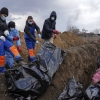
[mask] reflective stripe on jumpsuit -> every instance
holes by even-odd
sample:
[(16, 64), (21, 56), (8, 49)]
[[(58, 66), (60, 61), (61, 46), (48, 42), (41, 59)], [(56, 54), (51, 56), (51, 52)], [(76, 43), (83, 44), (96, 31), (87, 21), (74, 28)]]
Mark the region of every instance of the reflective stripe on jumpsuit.
[[(34, 61), (35, 59), (34, 51), (35, 47), (35, 42), (25, 33), (24, 37), (27, 49), (28, 49), (28, 60), (30, 61)], [(34, 38), (36, 38), (35, 33), (35, 28), (28, 27), (30, 28), (30, 31)]]
[(14, 56), (16, 61), (20, 59), (21, 57), (19, 53), (15, 47), (14, 47), (12, 43), (7, 40), (5, 42), (1, 40), (0, 41), (0, 73), (5, 71), (5, 67), (4, 69), (5, 63), (5, 50), (7, 50)]

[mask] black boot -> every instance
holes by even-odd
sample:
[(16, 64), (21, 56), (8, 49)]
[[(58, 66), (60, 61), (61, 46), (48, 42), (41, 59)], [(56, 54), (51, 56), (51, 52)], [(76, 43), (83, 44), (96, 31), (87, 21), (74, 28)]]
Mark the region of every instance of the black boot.
[(16, 61), (18, 65), (19, 66), (28, 65), (26, 64), (28, 63), (24, 62), (24, 58), (21, 58)]

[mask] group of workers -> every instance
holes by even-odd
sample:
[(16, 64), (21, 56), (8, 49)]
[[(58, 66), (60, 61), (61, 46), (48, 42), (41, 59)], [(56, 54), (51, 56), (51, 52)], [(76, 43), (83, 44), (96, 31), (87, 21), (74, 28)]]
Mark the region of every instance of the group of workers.
[[(9, 10), (5, 7), (3, 7), (0, 11), (0, 73), (3, 73), (5, 70), (5, 66), (8, 66), (9, 68), (13, 68), (15, 64), (14, 61), (17, 61), (15, 62), (20, 63), (23, 59), (20, 54), (22, 51), (20, 39), (20, 36), (18, 30), (16, 29), (16, 25), (14, 21), (10, 21), (7, 25), (6, 20), (6, 18), (9, 14)], [(49, 42), (53, 43), (53, 37), (54, 39), (59, 32), (56, 30), (55, 25), (56, 27), (56, 22), (57, 16), (55, 11), (51, 11), (53, 12), (51, 13), (49, 18), (45, 20), (43, 26), (42, 32), (41, 34), (40, 29), (37, 25), (33, 19), (33, 17), (32, 16), (28, 16), (24, 30), (24, 36), (23, 36), (25, 40), (26, 45), (28, 52), (28, 61), (32, 62), (36, 59), (34, 54), (35, 44), (40, 42), (36, 39), (35, 32), (35, 28), (38, 34), (38, 37), (43, 39), (43, 43), (41, 44), (49, 43)], [(15, 40), (17, 47), (13, 45)]]

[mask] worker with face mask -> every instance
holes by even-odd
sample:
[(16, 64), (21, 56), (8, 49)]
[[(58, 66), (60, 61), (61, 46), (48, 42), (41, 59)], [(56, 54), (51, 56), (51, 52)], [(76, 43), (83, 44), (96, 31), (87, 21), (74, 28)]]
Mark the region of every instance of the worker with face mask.
[(38, 44), (39, 43), (37, 39), (36, 40), (35, 29), (37, 30), (38, 37), (41, 38), (40, 29), (37, 25), (33, 19), (33, 17), (32, 16), (28, 16), (27, 21), (26, 19), (26, 24), (24, 30), (25, 33), (24, 37), (27, 49), (28, 49), (28, 60), (29, 62), (33, 62), (36, 58), (35, 57), (35, 44)]
[[(16, 22), (10, 21), (8, 24), (9, 35), (5, 38), (12, 43), (14, 43), (15, 40), (17, 48), (17, 49), (20, 54), (22, 51), (21, 46), (19, 33), (17, 29), (14, 27), (16, 26), (15, 23)], [(14, 59), (10, 52), (7, 50), (5, 51), (6, 57), (6, 67), (13, 68), (15, 64), (14, 63)]]
[(5, 54), (5, 50), (8, 50), (14, 57), (17, 63), (18, 63), (22, 60), (20, 55), (15, 46), (5, 38), (9, 35), (9, 33), (6, 23), (6, 17), (8, 16), (8, 12), (9, 12), (7, 8), (5, 7), (3, 7), (0, 11), (0, 73), (3, 73), (5, 70), (5, 59), (6, 61)]
[[(53, 12), (51, 13), (49, 18), (45, 20), (43, 27), (42, 34), (43, 44), (51, 42), (52, 44), (53, 42), (53, 36), (56, 36), (56, 34), (60, 33), (56, 30), (55, 26), (56, 28), (56, 22), (57, 16), (55, 11), (51, 11)], [(54, 38), (55, 38), (56, 37), (54, 37)]]

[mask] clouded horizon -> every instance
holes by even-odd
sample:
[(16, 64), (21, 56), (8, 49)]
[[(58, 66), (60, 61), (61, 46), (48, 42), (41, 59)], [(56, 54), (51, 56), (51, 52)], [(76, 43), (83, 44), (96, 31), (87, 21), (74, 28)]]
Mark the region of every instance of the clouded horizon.
[(84, 28), (88, 30), (89, 31), (93, 31), (95, 29), (100, 29), (100, 0), (0, 0), (0, 7), (7, 7), (9, 10), (9, 17), (7, 19), (8, 22), (13, 20), (14, 22), (15, 20), (17, 29), (23, 31), (27, 17), (30, 15), (33, 16), (34, 21), (35, 21), (42, 31), (43, 24), (45, 19), (47, 19), (52, 11), (56, 11), (57, 14), (56, 29), (63, 32), (64, 31), (66, 31), (68, 26), (73, 26), (73, 25), (79, 28), (80, 30)]

